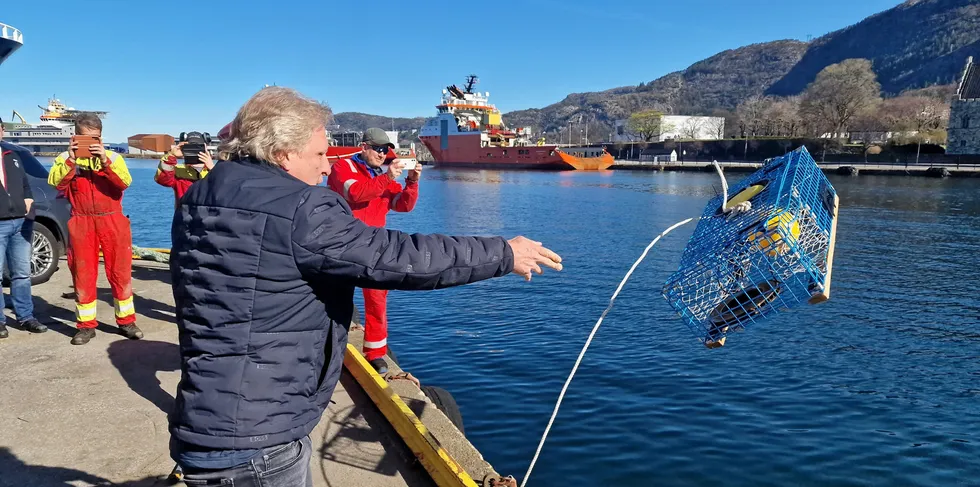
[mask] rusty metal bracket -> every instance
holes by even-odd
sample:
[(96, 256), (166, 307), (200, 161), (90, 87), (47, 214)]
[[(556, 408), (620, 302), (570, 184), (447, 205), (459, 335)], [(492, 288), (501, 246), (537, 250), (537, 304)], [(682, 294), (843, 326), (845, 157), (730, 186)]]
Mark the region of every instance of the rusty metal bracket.
[(395, 380), (407, 380), (415, 384), (416, 387), (420, 388), (421, 386), (419, 380), (411, 374), (403, 371), (395, 374), (391, 373), (385, 374), (385, 379), (387, 382), (391, 382)]
[(489, 474), (484, 478), (483, 485), (485, 487), (518, 487), (518, 484), (515, 478), (511, 476), (502, 477), (498, 475)]

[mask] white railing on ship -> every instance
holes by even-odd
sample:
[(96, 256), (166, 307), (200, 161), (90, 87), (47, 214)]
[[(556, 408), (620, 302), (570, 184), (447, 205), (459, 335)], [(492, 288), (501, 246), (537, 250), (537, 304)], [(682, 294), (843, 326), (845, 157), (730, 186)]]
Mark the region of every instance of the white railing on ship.
[(13, 27), (6, 24), (0, 23), (0, 37), (17, 42), (23, 45), (23, 34), (17, 29)]

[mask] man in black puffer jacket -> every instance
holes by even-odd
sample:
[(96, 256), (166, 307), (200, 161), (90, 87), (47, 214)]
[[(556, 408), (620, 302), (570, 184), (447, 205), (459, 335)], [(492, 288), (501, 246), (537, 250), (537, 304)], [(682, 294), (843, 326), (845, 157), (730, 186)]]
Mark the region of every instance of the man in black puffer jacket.
[(356, 286), (380, 289), (418, 290), (444, 288), (517, 273), (528, 279), (543, 266), (561, 270), (560, 257), (532, 240), (409, 234), (367, 226), (353, 217), (347, 203), (329, 188), (317, 185), (330, 172), (324, 123), (327, 116), (320, 104), (285, 88), (272, 87), (261, 90), (242, 107), (231, 126), (230, 138), (221, 144), (223, 162), (184, 195), (173, 221), (171, 266), (182, 363), (175, 410), (170, 419), (171, 451), (188, 482), (209, 481), (223, 484), (277, 486), (311, 485), (309, 432), (317, 425), (340, 376)]
[[(19, 155), (11, 149), (0, 146), (0, 184), (3, 188), (0, 192), (0, 271), (6, 266), (10, 271), (10, 294), (14, 312), (20, 328), (33, 333), (43, 333), (48, 329), (33, 316), (34, 310), (31, 286), (31, 268), (34, 215), (32, 211), (33, 195), (30, 183)], [(0, 339), (8, 337), (9, 333), (5, 325), (6, 318), (0, 313)], [(6, 306), (5, 301), (0, 288), (0, 311)], [(0, 119), (0, 142), (4, 136), (3, 121)]]

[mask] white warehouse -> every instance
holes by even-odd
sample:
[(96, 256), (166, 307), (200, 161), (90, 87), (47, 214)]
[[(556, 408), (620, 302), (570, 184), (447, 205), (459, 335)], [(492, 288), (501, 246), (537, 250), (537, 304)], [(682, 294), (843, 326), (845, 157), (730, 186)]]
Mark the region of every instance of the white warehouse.
[[(721, 117), (665, 115), (662, 122), (661, 134), (649, 142), (662, 142), (666, 140), (718, 140), (724, 138), (725, 125), (725, 119)], [(613, 142), (642, 142), (644, 138), (630, 132), (628, 126), (628, 120), (616, 120), (615, 125), (615, 133), (613, 137)]]

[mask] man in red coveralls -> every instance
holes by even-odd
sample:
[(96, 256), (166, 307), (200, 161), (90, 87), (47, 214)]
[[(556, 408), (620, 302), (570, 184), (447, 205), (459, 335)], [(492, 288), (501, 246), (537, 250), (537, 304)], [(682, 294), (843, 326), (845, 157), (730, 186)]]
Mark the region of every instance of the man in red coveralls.
[(178, 158), (184, 157), (180, 148), (187, 142), (180, 142), (161, 158), (154, 180), (160, 185), (172, 188), (175, 194), (175, 205), (195, 180), (204, 178), (214, 166), (213, 158), (207, 150), (200, 153), (199, 158), (200, 163), (181, 166), (177, 164)]
[[(350, 206), (354, 217), (373, 227), (385, 227), (387, 211), (408, 212), (413, 209), (418, 198), (418, 183), (422, 169), (420, 164), (407, 174), (404, 188), (396, 180), (402, 173), (402, 163), (395, 159), (385, 171), (382, 167), (388, 153), (394, 147), (383, 130), (371, 127), (362, 135), (362, 151), (348, 159), (341, 159), (333, 165), (328, 180), (329, 187), (344, 197)], [(387, 373), (387, 365), (383, 358), (387, 351), (386, 290), (362, 289), (364, 297), (364, 321), (365, 331), (363, 349), (367, 360), (381, 374)]]
[[(105, 261), (106, 275), (111, 286), (115, 307), (115, 315), (120, 334), (132, 339), (141, 339), (143, 334), (137, 326), (131, 283), (132, 244), (130, 221), (122, 213), (121, 203), (123, 192), (131, 183), (132, 179), (123, 157), (95, 143), (88, 147), (93, 157), (76, 157), (78, 142), (73, 142), (69, 150), (57, 157), (49, 174), (48, 183), (66, 194), (71, 205), (71, 216), (68, 222), (69, 244), (67, 259), (75, 287), (77, 331), (70, 343), (77, 345), (87, 344), (95, 335), (97, 287), (100, 247)], [(85, 114), (78, 117), (75, 123), (76, 135), (101, 137), (102, 121), (93, 114)]]

